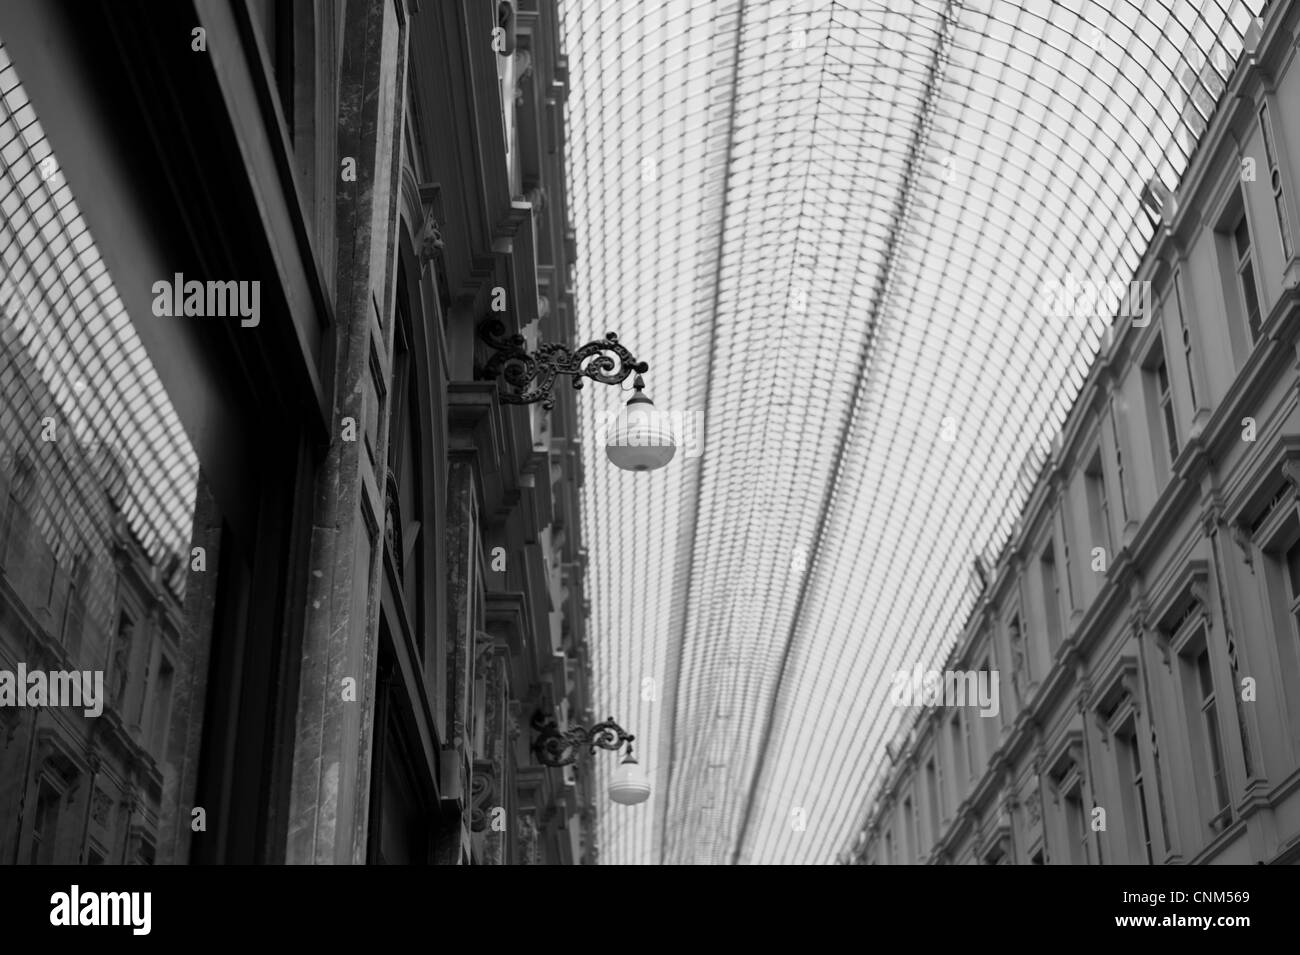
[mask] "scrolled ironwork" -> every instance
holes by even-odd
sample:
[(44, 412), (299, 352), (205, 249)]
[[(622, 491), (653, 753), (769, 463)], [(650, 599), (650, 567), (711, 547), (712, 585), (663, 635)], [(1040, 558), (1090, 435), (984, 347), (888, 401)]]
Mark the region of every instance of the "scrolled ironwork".
[(602, 340), (592, 341), (573, 349), (561, 343), (542, 343), (535, 352), (526, 351), (524, 337), (519, 334), (507, 335), (504, 323), (491, 318), (480, 325), (480, 338), (494, 350), (483, 369), (483, 377), (490, 379), (502, 378), (514, 391), (507, 391), (500, 396), (503, 402), (513, 404), (541, 403), (549, 411), (554, 403), (552, 391), (556, 377), (562, 374), (572, 376), (574, 389), (581, 389), (586, 378), (602, 384), (618, 385), (633, 373), (644, 374), (648, 369), (648, 363), (636, 359), (612, 331)]
[(612, 717), (588, 728), (578, 724), (562, 732), (554, 719), (545, 717), (539, 712), (533, 716), (532, 726), (540, 735), (533, 741), (532, 748), (539, 762), (548, 766), (559, 767), (569, 765), (577, 761), (584, 746), (593, 754), (598, 748), (617, 751), (627, 745), (630, 753), (635, 736), (626, 732)]

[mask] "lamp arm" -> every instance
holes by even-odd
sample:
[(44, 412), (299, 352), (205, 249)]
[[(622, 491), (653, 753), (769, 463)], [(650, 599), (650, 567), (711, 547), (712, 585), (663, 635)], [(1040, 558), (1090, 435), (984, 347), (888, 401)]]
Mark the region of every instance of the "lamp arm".
[(494, 351), (482, 369), (482, 377), (488, 379), (502, 378), (512, 390), (501, 394), (502, 403), (527, 404), (540, 402), (547, 411), (555, 404), (552, 392), (556, 377), (561, 374), (572, 376), (574, 389), (582, 389), (585, 378), (607, 385), (618, 385), (633, 373), (644, 374), (649, 368), (648, 363), (636, 359), (612, 331), (604, 339), (586, 343), (573, 350), (561, 343), (542, 343), (535, 352), (526, 351), (526, 340), (519, 334), (507, 335), (504, 323), (497, 319), (487, 319), (479, 325), (479, 337)]
[(577, 761), (584, 746), (594, 755), (597, 749), (618, 750), (626, 744), (630, 748), (635, 736), (626, 732), (612, 717), (589, 728), (577, 725), (561, 732), (554, 719), (542, 718), (539, 712), (532, 720), (533, 728), (540, 732), (531, 747), (539, 762), (548, 766), (558, 767), (572, 764)]

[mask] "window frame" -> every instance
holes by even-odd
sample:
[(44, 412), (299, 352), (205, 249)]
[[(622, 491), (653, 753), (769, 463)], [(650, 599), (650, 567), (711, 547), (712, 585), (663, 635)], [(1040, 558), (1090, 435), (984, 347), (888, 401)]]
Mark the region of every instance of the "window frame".
[[(1105, 546), (1108, 566), (1115, 554), (1109, 496), (1105, 471), (1105, 458), (1099, 441), (1087, 456), (1082, 472), (1085, 484), (1085, 495), (1089, 524), (1089, 534), (1094, 547), (1100, 544)], [(1099, 543), (1096, 538), (1100, 529), (1102, 539)]]
[(1173, 478), (1174, 467), (1182, 448), (1177, 425), (1177, 409), (1173, 394), (1173, 387), (1167, 351), (1164, 346), (1164, 334), (1157, 334), (1154, 339), (1141, 366), (1143, 373), (1147, 401), (1148, 423), (1153, 435), (1159, 434), (1163, 440), (1151, 442), (1156, 465), (1156, 470), (1162, 485)]
[(1281, 695), (1288, 733), (1292, 738), (1300, 739), (1300, 618), (1300, 599), (1290, 582), (1286, 555), (1300, 544), (1300, 512), (1294, 494), (1283, 481), (1277, 491), (1267, 496), (1263, 513), (1242, 526), (1249, 538), (1248, 546), (1260, 556), (1261, 585), (1266, 625), (1272, 634), (1278, 669), (1276, 677)]
[[(1186, 768), (1194, 784), (1200, 809), (1199, 815), (1213, 837), (1222, 832), (1235, 818), (1228, 751), (1224, 729), (1224, 712), (1219, 703), (1223, 696), (1216, 673), (1216, 661), (1210, 645), (1208, 624), (1203, 613), (1193, 605), (1170, 637), (1170, 646), (1176, 658), (1178, 679), (1177, 683), (1185, 713), (1191, 762)], [(1199, 660), (1205, 656), (1211, 692), (1205, 694)], [(1218, 777), (1214, 771), (1216, 759), (1219, 765)]]
[[(61, 862), (57, 856), (59, 827), (66, 808), (67, 787), (59, 784), (54, 774), (47, 770), (38, 773), (35, 780), (35, 799), (28, 836), (27, 854), (27, 865), (52, 865)], [(41, 798), (47, 792), (53, 795), (52, 821), (48, 837), (41, 834), (42, 806), (48, 804)]]
[[(1232, 232), (1234, 267), (1238, 282), (1237, 290), (1241, 297), (1242, 310), (1252, 346), (1259, 342), (1262, 319), (1261, 299), (1254, 253), (1255, 242), (1244, 207)], [(1239, 237), (1245, 235), (1246, 243), (1243, 249)]]
[(1048, 535), (1045, 546), (1039, 550), (1039, 566), (1045, 613), (1045, 626), (1050, 658), (1054, 660), (1058, 650), (1065, 638), (1065, 616), (1063, 612), (1061, 578), (1056, 558), (1056, 543), (1054, 535)]
[[(1244, 192), (1234, 176), (1226, 182), (1227, 193), (1218, 205), (1218, 213), (1211, 218), (1220, 274), (1221, 287), (1228, 324), (1227, 329), (1231, 350), (1236, 358), (1236, 368), (1240, 368), (1259, 342), (1265, 318), (1257, 255), (1259, 232), (1254, 226)], [(1252, 323), (1247, 288), (1253, 293), (1257, 315)], [(1240, 247), (1238, 236), (1243, 227), (1248, 241), (1245, 250)], [(1248, 270), (1253, 280), (1248, 286), (1243, 275)]]
[(1072, 865), (1090, 865), (1090, 841), (1089, 816), (1085, 800), (1083, 781), (1076, 770), (1071, 770), (1058, 785), (1063, 805), (1066, 837), (1069, 848), (1069, 860)]
[(1148, 780), (1143, 770), (1141, 739), (1136, 714), (1130, 705), (1125, 708), (1119, 727), (1113, 733), (1120, 748), (1128, 752), (1115, 761), (1119, 778), (1123, 788), (1122, 801), (1128, 846), (1131, 856), (1145, 855), (1146, 863), (1130, 863), (1155, 865), (1155, 848), (1146, 797)]

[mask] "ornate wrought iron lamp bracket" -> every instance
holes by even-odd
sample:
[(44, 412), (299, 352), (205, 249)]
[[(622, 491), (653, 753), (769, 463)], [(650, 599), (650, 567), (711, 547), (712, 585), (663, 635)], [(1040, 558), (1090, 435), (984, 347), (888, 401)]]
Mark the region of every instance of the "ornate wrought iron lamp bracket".
[(502, 402), (512, 404), (542, 403), (543, 408), (550, 410), (554, 403), (552, 391), (556, 377), (561, 374), (572, 376), (574, 389), (581, 389), (587, 377), (602, 384), (618, 385), (632, 373), (643, 374), (648, 370), (648, 364), (635, 358), (612, 331), (604, 339), (590, 342), (573, 349), (561, 343), (542, 343), (534, 353), (527, 352), (525, 338), (520, 333), (507, 336), (504, 323), (494, 318), (480, 324), (479, 336), (494, 352), (483, 368), (481, 377), (494, 380), (501, 376), (513, 390), (501, 394)]
[(557, 768), (577, 762), (583, 747), (589, 748), (589, 752), (594, 754), (598, 748), (617, 751), (626, 744), (630, 756), (635, 736), (627, 732), (611, 718), (587, 728), (577, 724), (566, 731), (560, 731), (554, 718), (548, 718), (539, 711), (532, 717), (531, 726), (540, 734), (532, 743), (532, 749), (540, 763)]

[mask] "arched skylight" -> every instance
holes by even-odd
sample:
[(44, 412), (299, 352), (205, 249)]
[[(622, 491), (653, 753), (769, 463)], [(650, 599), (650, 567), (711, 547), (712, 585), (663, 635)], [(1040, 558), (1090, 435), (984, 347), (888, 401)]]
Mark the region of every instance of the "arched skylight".
[(887, 705), (888, 675), (948, 650), (976, 595), (973, 558), (1002, 543), (1094, 356), (1109, 316), (1054, 315), (1040, 294), (1049, 281), (1128, 281), (1154, 229), (1139, 200), (1150, 181), (1176, 186), (1263, 0), (1139, 0), (1115, 2), (734, 2), (561, 0), (570, 80), (566, 144), (571, 220), (578, 236), (578, 314), (585, 341), (613, 329), (650, 368), (646, 389), (659, 407), (698, 423), (697, 441), (663, 471), (631, 475), (605, 462), (595, 424), (616, 396), (591, 393), (581, 402), (588, 452), (584, 499), (598, 712), (638, 733), (639, 754), (656, 787), (647, 804), (603, 807), (598, 838), (602, 863), (830, 862), (850, 837), (902, 711)]

